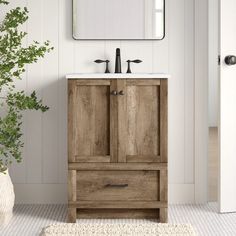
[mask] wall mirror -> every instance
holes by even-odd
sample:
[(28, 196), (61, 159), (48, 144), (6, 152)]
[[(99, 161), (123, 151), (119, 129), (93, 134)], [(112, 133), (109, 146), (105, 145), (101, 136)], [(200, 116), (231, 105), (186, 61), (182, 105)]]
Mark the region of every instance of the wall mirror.
[(160, 40), (164, 38), (165, 34), (165, 0), (73, 0), (73, 38), (79, 40), (116, 40), (128, 39), (143, 40)]

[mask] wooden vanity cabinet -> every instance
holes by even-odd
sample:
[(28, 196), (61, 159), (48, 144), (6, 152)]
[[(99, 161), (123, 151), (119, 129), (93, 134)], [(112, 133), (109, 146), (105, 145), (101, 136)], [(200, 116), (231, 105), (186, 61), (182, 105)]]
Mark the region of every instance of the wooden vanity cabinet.
[(68, 86), (68, 181), (69, 200), (68, 207), (68, 222), (75, 222), (77, 218), (156, 218), (163, 222), (167, 222), (167, 164), (168, 160), (167, 155), (167, 79), (72, 79), (68, 79)]

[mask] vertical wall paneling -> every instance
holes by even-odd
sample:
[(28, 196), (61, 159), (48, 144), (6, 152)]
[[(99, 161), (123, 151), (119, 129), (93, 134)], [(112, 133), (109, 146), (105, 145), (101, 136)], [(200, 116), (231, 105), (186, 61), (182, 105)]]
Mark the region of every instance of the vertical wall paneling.
[(153, 41), (152, 44), (153, 44), (152, 47), (153, 54), (152, 63), (153, 73), (163, 73), (161, 72), (169, 73), (169, 52), (170, 54), (169, 47), (169, 34), (170, 24), (169, 26), (170, 18), (169, 10), (170, 2), (172, 0), (165, 0), (166, 5), (165, 10), (165, 37), (163, 40), (159, 41)]
[[(95, 64), (94, 60), (99, 58), (111, 60), (110, 69), (114, 73), (115, 65), (115, 51), (116, 47), (121, 47), (122, 67), (124, 74), (127, 69), (126, 60), (140, 58), (144, 63), (132, 65), (132, 71), (136, 73), (145, 72), (170, 73), (169, 86), (169, 168), (170, 197), (171, 202), (194, 202), (194, 136), (194, 85), (194, 63), (195, 59), (194, 52), (194, 8), (196, 4), (200, 8), (204, 6), (197, 4), (192, 0), (166, 0), (166, 38), (161, 41), (130, 41), (126, 40), (77, 41), (72, 38), (72, 1), (64, 0), (40, 0), (36, 1), (30, 0), (12, 0), (10, 6), (23, 5), (27, 4), (31, 15), (25, 29), (28, 29), (28, 44), (34, 40), (42, 41), (48, 38), (56, 49), (35, 65), (29, 65), (24, 82), (17, 84), (17, 89), (26, 89), (28, 93), (35, 90), (44, 103), (50, 105), (50, 110), (45, 114), (29, 111), (24, 119), (25, 125), (24, 129), (26, 144), (23, 154), (25, 162), (21, 165), (13, 166), (12, 171), (13, 180), (17, 184), (16, 195), (20, 202), (35, 202), (41, 199), (43, 203), (51, 202), (54, 195), (56, 203), (66, 200), (66, 191), (65, 186), (67, 174), (67, 89), (65, 75), (73, 72), (86, 73), (95, 73), (104, 72), (105, 66), (100, 64)], [(34, 198), (33, 192), (37, 185), (42, 191), (42, 197)], [(182, 189), (178, 194), (175, 189)], [(63, 196), (57, 196), (59, 191)], [(46, 196), (43, 190), (47, 191)]]
[(152, 56), (153, 58), (152, 42), (150, 41), (135, 41), (135, 43), (132, 41), (121, 41), (121, 49), (123, 61), (122, 66), (123, 66), (123, 70), (126, 74), (127, 69), (127, 65), (126, 61), (129, 59), (141, 59), (143, 62), (139, 64), (133, 64), (131, 65), (131, 69), (133, 73), (152, 73)]
[(43, 102), (51, 108), (45, 113), (43, 113), (42, 120), (42, 143), (43, 147), (42, 150), (43, 154), (42, 158), (43, 170), (43, 183), (58, 183), (58, 108), (59, 104), (58, 95), (58, 52), (59, 48), (58, 39), (58, 34), (59, 12), (58, 10), (59, 0), (42, 0), (43, 2), (42, 25), (43, 23), (43, 40), (49, 40), (54, 47), (54, 50), (45, 56), (43, 60), (43, 69), (42, 86)]
[(193, 131), (194, 123), (194, 61), (194, 26), (193, 28), (194, 22), (194, 0), (185, 0), (185, 40), (184, 38), (185, 46), (185, 82), (184, 93), (185, 97), (184, 102), (185, 109), (184, 114), (185, 115), (184, 119), (185, 141), (184, 139), (185, 145), (184, 143), (185, 151), (184, 153), (185, 157), (185, 183), (194, 183), (194, 171), (193, 173), (194, 165), (194, 129)]
[(185, 127), (184, 122), (184, 109), (185, 99), (184, 95), (185, 87), (185, 79), (184, 75), (185, 67), (184, 55), (185, 47), (185, 0), (180, 0), (176, 1), (169, 1), (169, 11), (170, 19), (169, 28), (169, 48), (170, 52), (169, 65), (170, 70), (169, 72), (172, 76), (168, 83), (169, 87), (169, 153), (169, 179), (171, 183), (184, 183), (185, 164), (184, 161), (185, 160), (184, 153), (184, 131)]
[[(168, 36), (163, 39), (165, 40), (159, 41), (153, 41), (152, 53), (153, 55), (152, 65), (153, 73), (164, 73), (169, 72), (169, 40)], [(168, 35), (168, 32), (165, 33)]]
[[(27, 147), (26, 145), (27, 155), (26, 159), (27, 161), (27, 183), (42, 183), (42, 154), (43, 150), (42, 139), (42, 114), (37, 111), (28, 111), (27, 114)], [(42, 21), (43, 1), (41, 0), (36, 1), (32, 0), (28, 0), (29, 17), (28, 24), (28, 43), (32, 43), (33, 40), (42, 41), (42, 34), (43, 28)], [(35, 90), (40, 99), (42, 96), (42, 81), (43, 77), (42, 72), (42, 59), (36, 64), (28, 65), (27, 76), (28, 94)]]
[(60, 0), (59, 3), (59, 64), (59, 70), (58, 91), (59, 95), (58, 96), (58, 136), (59, 140), (58, 155), (59, 159), (58, 168), (59, 173), (58, 177), (59, 179), (59, 183), (67, 183), (67, 82), (65, 78), (65, 74), (72, 73), (74, 69), (74, 41), (72, 38), (72, 26), (71, 28), (72, 22), (71, 12), (72, 6), (72, 1)]
[(101, 64), (97, 65), (94, 61), (96, 59), (104, 58), (104, 48), (105, 42), (101, 40), (99, 41), (81, 41), (77, 40), (79, 41), (75, 41), (75, 72), (80, 73), (102, 73), (104, 72), (104, 68)]

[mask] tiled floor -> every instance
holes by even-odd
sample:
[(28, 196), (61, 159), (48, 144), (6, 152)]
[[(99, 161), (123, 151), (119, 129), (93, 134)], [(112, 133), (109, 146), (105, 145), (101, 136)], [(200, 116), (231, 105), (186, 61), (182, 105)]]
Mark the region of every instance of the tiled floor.
[[(206, 205), (174, 205), (169, 207), (169, 223), (189, 223), (193, 225), (197, 230), (200, 235), (209, 236), (207, 235), (218, 236), (236, 236), (236, 214), (225, 214), (221, 215), (217, 213), (217, 207), (215, 203), (211, 203)], [(66, 205), (17, 205), (14, 210), (14, 216), (11, 222), (7, 227), (0, 229), (0, 236), (32, 236), (39, 235), (43, 227), (53, 223), (65, 222), (66, 216)]]

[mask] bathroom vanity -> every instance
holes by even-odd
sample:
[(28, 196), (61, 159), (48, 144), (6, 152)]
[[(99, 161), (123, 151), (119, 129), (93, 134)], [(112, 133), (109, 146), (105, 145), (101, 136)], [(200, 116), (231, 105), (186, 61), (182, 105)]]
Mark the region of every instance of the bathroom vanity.
[(168, 210), (168, 187), (167, 118), (167, 91), (167, 80), (169, 76), (164, 74), (73, 74), (67, 76), (68, 82), (68, 222), (76, 222), (76, 218), (154, 218), (162, 222), (167, 222)]

